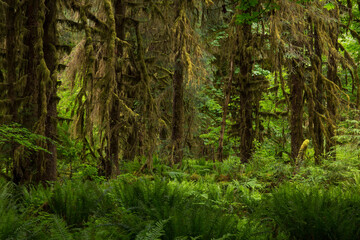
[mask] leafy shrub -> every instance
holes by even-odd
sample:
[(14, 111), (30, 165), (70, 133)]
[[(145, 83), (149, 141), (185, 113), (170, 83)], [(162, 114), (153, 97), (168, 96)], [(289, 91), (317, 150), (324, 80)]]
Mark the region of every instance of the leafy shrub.
[(99, 176), (98, 169), (97, 167), (87, 164), (80, 164), (80, 165), (77, 170), (77, 171), (74, 175), (74, 179), (84, 181), (94, 181), (98, 183), (104, 182), (105, 181), (105, 177), (103, 176)]

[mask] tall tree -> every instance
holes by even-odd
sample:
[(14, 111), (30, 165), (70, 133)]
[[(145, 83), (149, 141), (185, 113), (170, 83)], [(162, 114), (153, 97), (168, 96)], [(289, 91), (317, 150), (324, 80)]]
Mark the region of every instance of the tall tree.
[[(56, 140), (57, 116), (57, 103), (58, 99), (56, 95), (57, 77), (57, 52), (56, 48), (57, 44), (57, 1), (31, 0), (24, 5), (26, 9), (25, 12), (27, 19), (25, 23), (26, 33), (23, 40), (26, 47), (26, 51), (19, 51), (19, 53), (25, 52), (23, 58), (27, 61), (19, 66), (19, 73), (24, 74), (25, 82), (11, 70), (11, 74), (10, 79), (16, 77), (17, 84), (22, 84), (23, 91), (17, 91), (15, 96), (14, 92), (10, 92), (14, 108), (13, 116), (18, 116), (12, 119), (19, 122), (29, 129), (40, 135), (47, 137), (47, 140), (39, 140), (38, 144), (48, 152), (43, 151), (33, 152), (29, 154), (25, 154), (26, 149), (22, 146), (17, 146), (14, 151), (13, 162), (13, 178), (15, 183), (21, 183), (33, 181), (42, 182), (55, 180), (57, 176), (56, 164), (57, 158), (56, 147), (53, 140)], [(21, 107), (18, 108), (16, 102), (22, 99), (21, 103)], [(13, 62), (9, 66), (12, 70), (15, 63)], [(11, 22), (11, 17), (7, 19)], [(22, 31), (20, 28), (16, 31)], [(14, 49), (19, 49), (14, 46)]]
[[(303, 49), (308, 45), (307, 39), (308, 37), (306, 33), (307, 25), (303, 20), (306, 15), (306, 10), (301, 4), (289, 1), (279, 1), (278, 4), (283, 7), (278, 10), (273, 11), (271, 15), (271, 26), (270, 31), (271, 39), (271, 48), (274, 53), (272, 59), (274, 59), (274, 68), (279, 73), (282, 87), (282, 91), (286, 101), (289, 106), (289, 111), (290, 115), (289, 120), (290, 127), (291, 149), (290, 157), (295, 160), (297, 156), (304, 139), (303, 132), (305, 99), (304, 101), (306, 76), (305, 77), (307, 56), (304, 53)], [(284, 64), (286, 66), (289, 73), (287, 83), (284, 80), (283, 73)], [(290, 90), (289, 97), (285, 89), (287, 84), (289, 86)], [(290, 21), (287, 19), (293, 19)]]
[(173, 79), (173, 103), (172, 126), (172, 158), (174, 163), (181, 163), (183, 156), (184, 127), (184, 87), (185, 55), (185, 47), (186, 42), (185, 35), (186, 9), (187, 1), (176, 0), (174, 3), (176, 13), (175, 24), (175, 42), (174, 46), (175, 62), (175, 69)]
[(16, 36), (16, 10), (17, 6), (16, 5), (16, 1), (9, 0), (7, 1), (6, 20), (6, 68), (7, 72), (6, 77), (8, 86), (7, 89), (7, 93), (9, 101), (9, 114), (11, 117), (11, 121), (16, 122), (17, 120), (17, 110), (16, 99), (15, 86), (17, 78), (16, 69), (16, 58), (17, 60), (16, 53), (17, 49), (16, 44), (17, 43)]
[(269, 6), (265, 6), (259, 1), (255, 1), (251, 3), (245, 1), (241, 1), (236, 6), (237, 11), (233, 19), (234, 36), (236, 40), (232, 47), (235, 55), (234, 67), (238, 69), (238, 73), (234, 77), (234, 93), (233, 101), (235, 104), (232, 114), (234, 122), (233, 127), (233, 135), (239, 137), (240, 141), (239, 145), (239, 154), (242, 162), (247, 163), (251, 158), (254, 151), (254, 142), (256, 134), (260, 127), (259, 112), (259, 103), (266, 88), (267, 88), (268, 82), (263, 75), (258, 75), (253, 74), (254, 66), (262, 60), (261, 48), (257, 49), (256, 46), (264, 44), (262, 34), (259, 30), (252, 30), (256, 21), (261, 22), (263, 17), (258, 14), (267, 12)]
[(230, 69), (229, 78), (226, 86), (225, 87), (225, 98), (222, 109), (223, 109), (220, 134), (217, 159), (221, 162), (223, 161), (223, 150), (224, 138), (226, 123), (227, 116), (228, 110), (228, 106), (230, 102), (232, 83), (233, 83), (234, 71), (234, 57), (231, 57), (230, 62)]
[(44, 24), (44, 38), (43, 43), (44, 59), (50, 75), (48, 80), (46, 89), (47, 101), (47, 114), (45, 122), (45, 136), (49, 139), (46, 143), (49, 153), (46, 154), (42, 164), (45, 169), (40, 177), (41, 181), (56, 180), (57, 176), (57, 151), (55, 142), (57, 139), (57, 106), (59, 99), (57, 95), (58, 77), (58, 53), (57, 49), (58, 43), (58, 36), (57, 32), (58, 0), (46, 0), (45, 3), (46, 10)]

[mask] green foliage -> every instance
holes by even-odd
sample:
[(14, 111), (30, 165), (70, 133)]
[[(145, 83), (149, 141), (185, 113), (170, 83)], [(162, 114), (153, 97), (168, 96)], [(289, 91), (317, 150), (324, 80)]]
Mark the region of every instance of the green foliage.
[[(322, 166), (315, 166), (313, 162), (307, 162), (296, 171), (293, 166), (275, 158), (265, 159), (267, 152), (260, 153), (247, 165), (239, 165), (239, 158), (230, 158), (223, 163), (215, 163), (200, 159), (190, 159), (185, 162), (184, 169), (168, 169), (162, 173), (162, 178), (151, 176), (138, 177), (131, 174), (124, 174), (117, 179), (101, 185), (94, 182), (68, 181), (48, 187), (39, 186), (15, 188), (14, 185), (2, 183), (0, 189), (0, 221), (12, 223), (0, 226), (2, 238), (31, 239), (188, 239), (337, 239), (357, 239), (360, 235), (357, 227), (360, 223), (360, 199), (358, 195), (360, 179), (359, 163), (355, 161), (325, 161)], [(183, 174), (172, 178), (172, 174)]]
[(53, 188), (51, 195), (47, 197), (47, 202), (50, 212), (55, 214), (60, 217), (64, 219), (68, 226), (75, 227), (81, 227), (88, 220), (90, 216), (94, 214), (100, 202), (101, 197), (102, 193), (95, 183), (87, 181), (86, 182), (74, 181), (67, 181), (63, 184), (57, 183), (53, 186)]
[(0, 146), (3, 146), (5, 144), (17, 144), (23, 146), (27, 149), (33, 151), (43, 151), (48, 152), (47, 150), (39, 146), (38, 146), (37, 142), (39, 141), (43, 141), (48, 140), (43, 136), (33, 133), (29, 130), (16, 123), (12, 123), (14, 124), (4, 125), (6, 124), (0, 125)]
[(338, 188), (333, 188), (326, 190), (316, 186), (298, 185), (284, 185), (274, 192), (268, 200), (268, 210), (266, 213), (274, 222), (275, 226), (288, 234), (291, 239), (358, 239), (360, 236), (359, 228), (360, 220), (360, 198), (356, 191), (349, 190), (344, 192)]
[(26, 239), (56, 240), (70, 240), (74, 239), (65, 221), (55, 215), (51, 215), (45, 214), (34, 219), (33, 221), (29, 222), (31, 229)]
[(333, 3), (329, 2), (330, 3), (326, 3), (324, 6), (324, 8), (328, 10), (329, 11), (335, 9), (335, 5)]
[(142, 231), (136, 236), (135, 240), (159, 240), (161, 236), (162, 236), (165, 234), (164, 227), (166, 224), (168, 220), (163, 220), (159, 221), (154, 224), (150, 224)]
[(97, 183), (100, 183), (105, 181), (105, 177), (103, 176), (99, 176), (98, 172), (98, 168), (92, 165), (86, 164), (80, 164), (77, 169), (78, 170), (74, 173), (74, 177), (72, 177), (76, 180), (87, 181), (93, 181)]
[(349, 144), (358, 145), (360, 142), (360, 122), (358, 119), (358, 117), (360, 113), (358, 110), (352, 110), (348, 115), (348, 119), (345, 120), (339, 123), (338, 132), (337, 130), (338, 133), (336, 137), (337, 142), (341, 144)]
[(272, 3), (272, 1), (269, 1), (263, 9), (256, 9), (260, 4), (260, 0), (239, 0), (240, 4), (235, 8), (241, 11), (241, 14), (237, 14), (236, 17), (236, 23), (239, 24), (250, 24), (258, 22), (261, 18), (264, 13), (271, 10), (280, 8), (278, 7), (277, 3)]
[(26, 186), (21, 188), (21, 192), (22, 196), (21, 201), (22, 205), (26, 212), (36, 215), (43, 211), (47, 204), (47, 201), (49, 197), (52, 193), (52, 189), (50, 188), (46, 188), (42, 185), (37, 185), (39, 186)]
[(5, 181), (0, 181), (0, 239), (21, 239), (24, 234), (23, 224), (24, 226), (23, 216), (20, 214), (18, 214), (17, 206), (14, 197), (13, 192), (14, 190), (12, 184), (3, 182)]
[[(200, 237), (200, 239), (207, 239), (223, 237), (228, 234), (238, 234), (237, 225), (239, 224), (239, 220), (235, 213), (233, 206), (227, 201), (233, 201), (236, 197), (232, 191), (224, 191), (219, 189), (217, 185), (199, 184), (195, 184), (191, 182), (171, 182), (164, 180), (156, 179), (153, 181), (143, 178), (138, 179), (121, 179), (116, 182), (110, 195), (116, 205), (122, 211), (113, 213), (116, 217), (109, 217), (110, 224), (119, 226), (124, 230), (124, 224), (129, 231), (138, 230), (142, 224), (141, 233), (150, 232), (155, 231), (159, 236), (164, 231), (163, 239), (173, 239), (184, 236), (191, 237)], [(137, 215), (138, 221), (129, 220), (130, 215), (132, 220)], [(123, 224), (119, 223), (120, 219), (127, 220)], [(132, 227), (131, 224), (137, 224)], [(117, 223), (112, 221), (117, 220)]]
[(58, 157), (60, 161), (64, 161), (66, 163), (75, 163), (75, 164), (80, 161), (79, 156), (81, 152), (82, 144), (79, 142), (71, 138), (69, 132), (70, 132), (69, 125), (70, 124), (64, 123), (58, 125), (58, 135), (59, 143), (57, 147), (58, 155)]
[[(214, 154), (217, 150), (218, 146), (222, 119), (223, 110), (222, 106), (224, 99), (224, 94), (222, 89), (217, 88), (214, 86), (208, 86), (199, 94), (200, 102), (199, 106), (200, 112), (199, 116), (201, 123), (202, 129), (199, 135), (203, 142)], [(227, 131), (225, 131), (224, 136), (224, 147), (223, 151), (225, 156), (233, 153), (232, 148), (235, 145), (234, 140), (229, 135)], [(228, 116), (225, 124), (229, 127), (231, 123)], [(219, 79), (215, 79), (214, 85), (217, 85), (216, 81), (220, 81)]]
[[(43, 193), (47, 192), (44, 188), (40, 188), (35, 194), (35, 188), (29, 191), (25, 191), (24, 198), (17, 194), (17, 189), (10, 183), (1, 182), (0, 187), (0, 239), (20, 239), (53, 240), (58, 240), (63, 239), (70, 240), (72, 237), (64, 221), (55, 216), (39, 211), (40, 205), (45, 199)], [(37, 206), (37, 211), (33, 210), (35, 205)]]

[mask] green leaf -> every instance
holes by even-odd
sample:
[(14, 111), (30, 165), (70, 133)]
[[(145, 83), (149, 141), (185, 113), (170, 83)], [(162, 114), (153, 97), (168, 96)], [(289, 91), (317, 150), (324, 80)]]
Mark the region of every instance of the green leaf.
[(332, 3), (330, 2), (326, 4), (325, 4), (324, 8), (328, 10), (329, 11), (334, 9), (335, 7), (336, 6)]

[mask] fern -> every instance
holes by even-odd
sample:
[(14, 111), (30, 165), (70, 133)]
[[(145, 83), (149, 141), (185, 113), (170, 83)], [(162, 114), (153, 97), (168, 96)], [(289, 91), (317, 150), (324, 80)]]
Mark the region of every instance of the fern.
[(0, 181), (0, 239), (21, 239), (25, 233), (26, 229), (25, 230), (24, 219), (23, 221), (24, 215), (18, 212), (17, 206), (17, 202), (15, 200), (14, 192), (14, 188), (13, 184), (9, 183), (5, 183), (4, 181)]
[(67, 181), (63, 185), (57, 184), (55, 185), (53, 191), (47, 200), (50, 208), (51, 212), (64, 219), (69, 226), (81, 227), (97, 209), (102, 193), (94, 183), (90, 182), (75, 182)]
[[(129, 215), (135, 215), (144, 221), (161, 222), (168, 218), (167, 224), (164, 227), (165, 234), (161, 237), (164, 239), (175, 239), (176, 237), (183, 236), (193, 237), (202, 236), (202, 239), (209, 239), (212, 237), (221, 237), (228, 233), (235, 234), (237, 230), (238, 217), (234, 214), (230, 214), (233, 208), (224, 197), (226, 192), (215, 184), (196, 183), (184, 181), (180, 183), (179, 182), (156, 179), (152, 181), (146, 179), (132, 180), (121, 179), (117, 182), (113, 189), (112, 196), (117, 205), (123, 208), (125, 213)], [(226, 195), (226, 197), (233, 200), (229, 191)], [(144, 237), (144, 231), (138, 237)]]
[(145, 229), (139, 233), (136, 237), (136, 240), (159, 240), (161, 236), (162, 236), (165, 234), (164, 227), (169, 220), (160, 220), (154, 224), (150, 224), (146, 226), (146, 229)]
[(51, 233), (51, 240), (69, 240), (73, 239), (70, 233), (69, 232), (65, 221), (64, 221), (60, 218), (54, 215), (52, 217), (52, 223), (53, 223), (50, 231)]
[(275, 192), (270, 200), (268, 216), (273, 220), (277, 227), (278, 227), (290, 235), (292, 239), (358, 239), (360, 235), (358, 228), (360, 224), (360, 198), (358, 195), (358, 190), (345, 192), (337, 188), (326, 190), (316, 187), (303, 186), (285, 185)]

